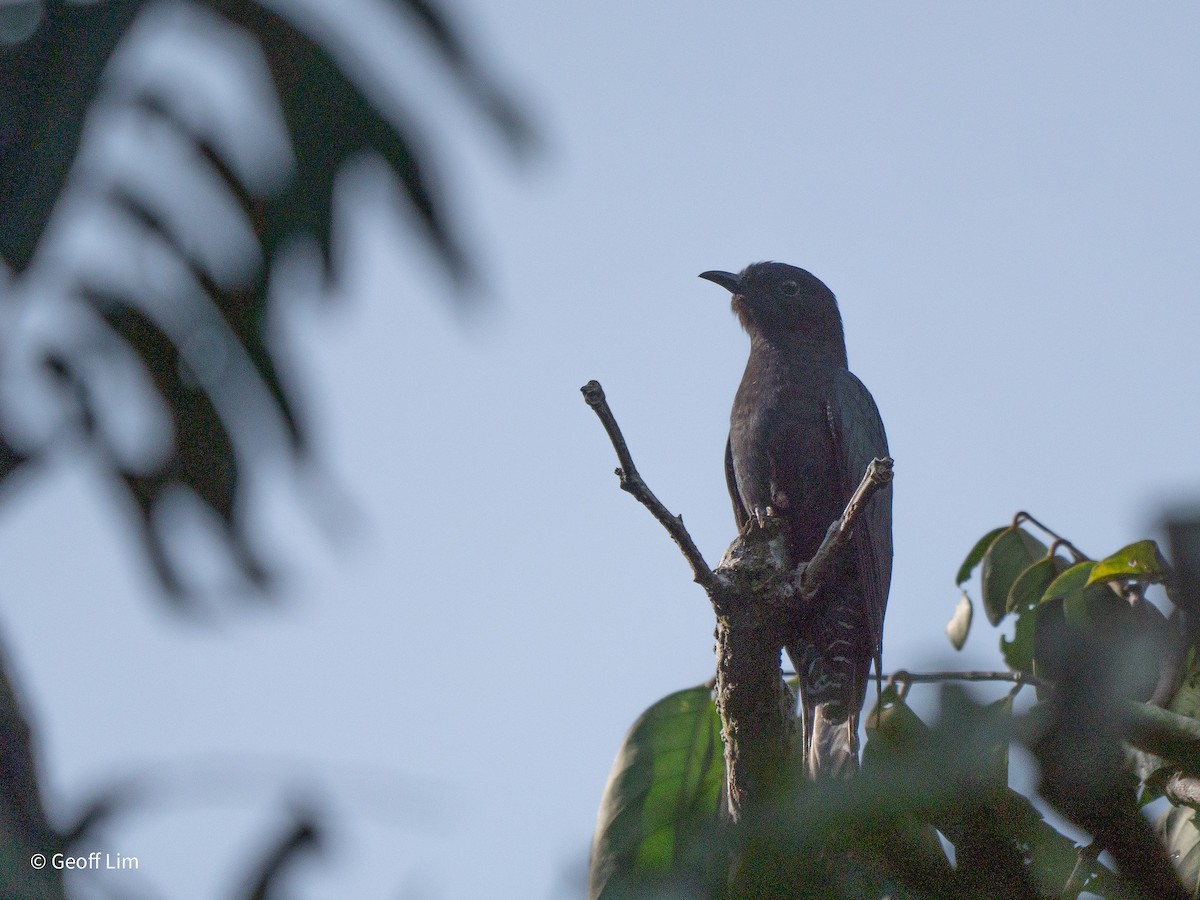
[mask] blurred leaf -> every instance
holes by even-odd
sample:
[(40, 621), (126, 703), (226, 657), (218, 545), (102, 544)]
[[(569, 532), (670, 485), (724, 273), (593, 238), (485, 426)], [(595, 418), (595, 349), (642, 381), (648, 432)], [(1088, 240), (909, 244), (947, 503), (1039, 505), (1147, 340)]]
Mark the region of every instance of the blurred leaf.
[(1169, 708), (1172, 712), (1194, 719), (1200, 720), (1200, 659), (1194, 646), (1188, 649), (1185, 661), (1185, 674), (1181, 685), (1170, 703)]
[(960, 567), (956, 576), (956, 585), (960, 586), (969, 580), (974, 569), (983, 559), (986, 552), (999, 535), (1008, 530), (1007, 525), (991, 530), (978, 540), (967, 555)]
[(952, 617), (946, 626), (945, 631), (949, 640), (956, 650), (961, 650), (966, 643), (973, 617), (973, 606), (969, 597), (964, 590)]
[(285, 891), (289, 882), (289, 871), (298, 860), (321, 850), (323, 828), (316, 814), (312, 810), (300, 809), (294, 815), (294, 821), (283, 834), (269, 848), (261, 860), (254, 864), (248, 881), (250, 885), (245, 894), (247, 900), (267, 900), (289, 896)]
[(884, 753), (891, 755), (909, 753), (920, 748), (929, 735), (930, 728), (911, 708), (892, 686), (884, 690), (877, 703), (865, 720), (865, 729), (867, 744), (864, 750), (864, 765), (868, 756)]
[(1165, 616), (1155, 605), (1141, 597), (1134, 601), (1133, 608), (1136, 634), (1143, 640), (1150, 651), (1150, 657), (1142, 662), (1145, 668), (1153, 671), (1153, 685), (1147, 697), (1137, 697), (1162, 708), (1168, 707), (1178, 691), (1184, 678), (1187, 649), (1181, 624), (1182, 614), (1178, 609), (1173, 609), (1170, 617)]
[(31, 900), (62, 900), (65, 896), (61, 870), (49, 865), (39, 870), (29, 865), (32, 853), (41, 853), (49, 857), (60, 848), (60, 840), (48, 823), (42, 806), (30, 729), (9, 677), (7, 661), (0, 651), (0, 897), (27, 898)]
[[(141, 83), (133, 96), (100, 94), (104, 69), (144, 4), (139, 0), (110, 0), (96, 4), (48, 3), (44, 22), (30, 38), (0, 52), (0, 171), (0, 255), (21, 275), (28, 267), (65, 183), (79, 183), (157, 249), (164, 249), (189, 277), (169, 296), (141, 296), (118, 279), (97, 284), (86, 271), (68, 289), (121, 310), (110, 323), (141, 359), (171, 413), (177, 446), (168, 467), (148, 475), (123, 470), (109, 447), (99, 448), (132, 501), (152, 561), (166, 589), (179, 596), (188, 592), (165, 555), (156, 508), (173, 487), (184, 486), (219, 514), (235, 562), (254, 583), (265, 584), (265, 572), (249, 548), (235, 510), (247, 495), (244, 462), (269, 457), (303, 463), (308, 444), (303, 422), (281, 371), (278, 323), (268, 307), (271, 268), (281, 247), (304, 235), (315, 239), (327, 277), (336, 276), (332, 202), (336, 181), (346, 165), (363, 155), (375, 155), (387, 166), (429, 249), (460, 286), (471, 279), (469, 259), (449, 218), (442, 184), (433, 169), (442, 155), (379, 74), (362, 70), (335, 32), (299, 15), (311, 35), (269, 5), (245, 0), (199, 0), (200, 5), (248, 33), (261, 49), (291, 143), (295, 168), (248, 185), (218, 139), (220, 116), (204, 105), (221, 103), (200, 89), (185, 104), (170, 79)], [(68, 180), (87, 112), (98, 101), (124, 105), (138, 117), (171, 131), (191, 148), (193, 164), (240, 209), (255, 240), (256, 268), (232, 286), (206, 265), (205, 239), (178, 234), (178, 198), (164, 191), (158, 197), (115, 176), (112, 184), (87, 170)], [(429, 0), (395, 0), (466, 96), (517, 153), (532, 147), (533, 132), (519, 107), (468, 49), (444, 14)], [(104, 410), (93, 403), (83, 372), (96, 361), (69, 358), (58, 373), (84, 407), (80, 430), (99, 443), (106, 429), (93, 427)], [(184, 347), (214, 344), (227, 374), (248, 372), (218, 392), (195, 371), (180, 377), (176, 369), (193, 361)], [(24, 459), (0, 433), (0, 481)], [(172, 308), (171, 322), (190, 322), (184, 335), (155, 310)], [(105, 354), (109, 347), (72, 348), (71, 353)]]
[(440, 52), (458, 79), (461, 86), (475, 101), (516, 153), (527, 153), (536, 142), (536, 135), (524, 112), (478, 65), (475, 59), (467, 50), (456, 31), (452, 28), (441, 11), (427, 0), (392, 0), (409, 9), (427, 30), (432, 43)]
[[(1153, 694), (1159, 680), (1161, 658), (1166, 649), (1163, 642), (1165, 635), (1161, 614), (1142, 601), (1138, 612), (1106, 582), (1091, 583), (1091, 571), (1096, 564), (1087, 562), (1072, 567), (1047, 589), (1046, 596), (1061, 598), (1065, 630), (1062, 638), (1073, 643), (1093, 645), (1098, 655), (1087, 661), (1089, 678), (1099, 677), (1101, 668), (1105, 673), (1103, 677), (1112, 679), (1112, 689), (1125, 698), (1145, 701)], [(1061, 647), (1046, 652), (1061, 652)]]
[(416, 126), (397, 110), (384, 117), (355, 83), (346, 77), (331, 54), (273, 11), (255, 3), (208, 0), (212, 6), (256, 36), (261, 44), (292, 140), (296, 163), (294, 176), (283, 191), (267, 198), (261, 221), (263, 244), (268, 261), (285, 241), (299, 233), (315, 237), (328, 273), (332, 271), (332, 199), (335, 180), (344, 163), (366, 149), (376, 151), (395, 175), (433, 248), (451, 275), (460, 280), (468, 275), (467, 257), (444, 219), (441, 190), (429, 169), (431, 154)]
[[(983, 705), (980, 709), (984, 721), (997, 723), (1000, 734), (1011, 734), (1012, 726), (1013, 696), (1010, 694), (990, 703)], [(1003, 739), (995, 743), (992, 752), (992, 760), (994, 768), (994, 780), (998, 788), (1007, 788), (1009, 767), (1009, 740)]]
[(158, 470), (148, 473), (125, 471), (112, 459), (112, 464), (138, 508), (146, 550), (165, 588), (179, 598), (187, 592), (169, 558), (155, 513), (160, 504), (174, 488), (185, 488), (218, 515), (236, 562), (250, 581), (263, 585), (268, 577), (245, 536), (237, 507), (239, 471), (232, 438), (209, 396), (195, 380), (188, 378), (177, 343), (143, 312), (127, 304), (122, 298), (92, 293), (88, 297), (114, 332), (127, 342), (144, 362), (157, 389), (170, 406), (172, 433), (172, 452)]
[(1056, 660), (1060, 675), (1044, 704), (1027, 717), (1036, 727), (1030, 729), (1027, 744), (1039, 764), (1039, 792), (1057, 811), (1095, 838), (1096, 845), (1109, 853), (1134, 894), (1165, 898), (1183, 896), (1163, 850), (1140, 812), (1137, 801), (1138, 781), (1130, 770), (1124, 741), (1129, 735), (1135, 707), (1126, 700), (1131, 694), (1121, 640), (1129, 641), (1130, 635), (1091, 625), (1086, 619), (1073, 623), (1063, 620), (1069, 639), (1064, 641)]
[[(938, 724), (928, 727), (893, 691), (884, 693), (881, 725), (875, 726), (876, 713), (867, 718), (868, 743), (864, 753), (864, 781), (874, 780), (874, 809), (911, 809), (940, 830), (956, 848), (958, 863), (954, 890), (917, 896), (984, 896), (1011, 897), (1058, 896), (1079, 858), (1077, 845), (1045, 822), (1032, 804), (1007, 786), (1007, 746), (1011, 727), (1011, 701), (1007, 697), (993, 704), (978, 706), (958, 688), (944, 689)], [(1088, 876), (1103, 884), (1108, 870), (1095, 862), (1087, 870)]]
[(1137, 748), (1156, 755), (1177, 769), (1192, 775), (1200, 775), (1200, 721), (1146, 703), (1129, 701), (1123, 704), (1121, 710), (1127, 720), (1127, 740)]
[(1020, 575), (1033, 563), (1047, 554), (1047, 547), (1021, 527), (1006, 528), (987, 548), (982, 560), (981, 583), (982, 602), (989, 622), (994, 626), (1003, 619), (1008, 610), (1009, 593)]
[(89, 843), (95, 843), (99, 834), (120, 812), (127, 812), (137, 801), (135, 786), (128, 780), (119, 781), (102, 789), (87, 798), (78, 813), (61, 831), (61, 842), (64, 852), (78, 849)]
[(1195, 817), (1196, 811), (1189, 807), (1181, 807), (1173, 806), (1165, 812), (1156, 825), (1156, 829), (1177, 872), (1191, 896), (1200, 896), (1200, 830), (1196, 828)]
[(996, 806), (996, 814), (1013, 832), (1018, 850), (1029, 861), (1028, 865), (1039, 895), (1046, 897), (1059, 897), (1077, 865), (1083, 866), (1083, 876), (1077, 880), (1079, 887), (1112, 898), (1127, 896), (1124, 887), (1111, 870), (1096, 860), (1083, 855), (1084, 849), (1046, 822), (1041, 813), (1028, 798), (1010, 789), (1005, 792), (1003, 801)]
[(708, 896), (709, 878), (724, 879), (719, 829), (722, 818), (722, 797), (725, 773), (720, 721), (709, 687), (702, 686), (671, 694), (647, 710), (632, 727), (617, 755), (603, 796), (591, 856), (588, 897), (593, 900), (631, 897)]
[(1095, 564), (1087, 583), (1091, 585), (1118, 579), (1134, 579), (1151, 583), (1160, 583), (1170, 578), (1170, 567), (1160, 552), (1156, 543), (1151, 540), (1143, 540), (1125, 547)]
[[(378, 152), (398, 178), (438, 255), (455, 277), (466, 275), (466, 258), (443, 218), (440, 194), (426, 168), (430, 157), (414, 125), (398, 111), (383, 117), (326, 50), (275, 12), (249, 0), (204, 0), (206, 5), (260, 39), (296, 150), (297, 176), (278, 198), (270, 198), (260, 222), (267, 258), (290, 235), (307, 232), (316, 237), (328, 264), (330, 257), (331, 200), (335, 174), (346, 160), (366, 148)], [(19, 271), (28, 264), (77, 150), (85, 112), (96, 95), (103, 68), (142, 5), (141, 0), (110, 0), (94, 4), (50, 3), (42, 28), (30, 39), (0, 55), (0, 78), (15, 91), (7, 98), (0, 159), (7, 177), (0, 184), (0, 252)], [(467, 51), (444, 16), (427, 0), (404, 0), (458, 82), (515, 149), (530, 147), (533, 131), (520, 108)]]
[[(1032, 669), (1035, 675), (1051, 682), (1058, 681), (1064, 672), (1063, 656), (1069, 652), (1073, 637), (1068, 629), (1063, 612), (1063, 601), (1059, 596), (1044, 601), (1035, 607), (1029, 619), (1028, 627), (1032, 630)], [(1039, 699), (1045, 699), (1048, 690), (1039, 686), (1037, 692)], [(1023, 639), (1025, 634), (1018, 633), (1017, 637)], [(1022, 628), (1019, 621), (1018, 629)]]
[(0, 254), (19, 272), (28, 266), (78, 148), (85, 114), (97, 92), (102, 70), (142, 4), (140, 0), (111, 0), (94, 4), (51, 3), (46, 9), (43, 25), (28, 40), (0, 52), (0, 81), (5, 87), (4, 103), (0, 105), (0, 172)]
[[(236, 340), (236, 344), (222, 349), (226, 357), (243, 354), (252, 365), (275, 406), (274, 410), (254, 396), (252, 390), (238, 391), (240, 399), (259, 407), (251, 420), (265, 420), (277, 413), (286, 429), (293, 450), (299, 454), (305, 451), (307, 442), (292, 400), (284, 386), (275, 357), (267, 341), (265, 269), (260, 266), (255, 278), (250, 285), (222, 286), (208, 273), (203, 263), (179, 239), (172, 228), (148, 202), (120, 185), (109, 191), (110, 201), (153, 234), (157, 235), (186, 268), (196, 285), (220, 315)], [(193, 135), (206, 159), (217, 161), (216, 152), (201, 136)], [(171, 116), (166, 108), (147, 99), (143, 107), (164, 118)], [(223, 176), (233, 178), (226, 167), (220, 166)], [(143, 360), (150, 366), (154, 360)]]
[(19, 469), (25, 463), (29, 461), (30, 457), (14, 448), (4, 436), (0, 433), (0, 484), (6, 483), (9, 476)]
[(1088, 584), (1093, 562), (1074, 565), (1055, 580), (1046, 590), (1043, 603), (1038, 607), (1034, 645), (1036, 673), (1056, 682), (1062, 675), (1064, 661), (1080, 647), (1089, 646), (1092, 654), (1087, 660), (1076, 660), (1071, 664), (1086, 666), (1089, 671), (1079, 677), (1095, 678), (1103, 670), (1105, 678), (1112, 679), (1112, 688), (1128, 699), (1147, 700), (1153, 696), (1167, 702), (1178, 678), (1177, 641), (1162, 614), (1144, 599), (1134, 598), (1134, 604), (1116, 593), (1110, 583)]
[(1200, 517), (1193, 513), (1173, 516), (1166, 523), (1170, 556), (1175, 568), (1174, 584), (1167, 584), (1168, 594), (1174, 604), (1186, 614), (1185, 619), (1191, 643), (1200, 646)]
[(44, 0), (8, 0), (8, 2), (0, 6), (0, 48), (20, 43), (35, 33), (40, 25), (44, 10)]
[(1006, 696), (994, 702), (983, 704), (976, 702), (959, 684), (949, 684), (942, 691), (938, 727), (943, 730), (952, 729), (957, 731), (958, 751), (970, 761), (972, 782), (978, 791), (996, 791), (1006, 789), (1008, 781), (1008, 746), (1013, 730), (1011, 697)]

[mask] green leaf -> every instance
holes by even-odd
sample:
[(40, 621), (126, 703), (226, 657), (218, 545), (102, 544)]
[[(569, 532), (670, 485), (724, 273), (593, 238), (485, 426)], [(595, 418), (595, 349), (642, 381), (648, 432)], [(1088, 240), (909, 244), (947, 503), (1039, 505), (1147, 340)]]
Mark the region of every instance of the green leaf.
[(1200, 891), (1200, 833), (1195, 822), (1195, 810), (1189, 807), (1172, 807), (1160, 819), (1155, 827), (1165, 848), (1188, 892), (1194, 897)]
[(973, 606), (969, 597), (964, 590), (951, 619), (947, 624), (945, 630), (948, 638), (956, 650), (962, 650), (968, 636), (973, 616)]
[(1042, 602), (1058, 599), (1064, 603), (1064, 614), (1069, 621), (1083, 621), (1084, 608), (1080, 605), (1092, 571), (1096, 563), (1092, 561), (1085, 561), (1073, 565), (1053, 580), (1043, 593)]
[(920, 747), (927, 740), (930, 729), (899, 695), (893, 687), (888, 687), (883, 692), (878, 702), (866, 719), (865, 724), (867, 743), (864, 753), (864, 765), (868, 756), (884, 754), (894, 755), (912, 751)]
[[(1039, 604), (1031, 613), (1029, 627), (1032, 632), (1032, 670), (1035, 675), (1051, 682), (1057, 682), (1063, 675), (1069, 651), (1068, 643), (1072, 637), (1063, 616), (1063, 600), (1059, 597), (1052, 597)], [(1050, 689), (1040, 686), (1036, 689), (1038, 698), (1044, 701)]]
[(1000, 649), (1006, 665), (1012, 670), (1032, 673), (1034, 658), (1033, 642), (1035, 631), (1035, 614), (1031, 613), (1021, 616), (1017, 619), (1012, 640), (1007, 639), (1003, 634), (1000, 638)]
[(591, 856), (588, 897), (592, 900), (634, 897), (708, 895), (709, 878), (722, 879), (726, 873), (719, 850), (724, 761), (719, 718), (709, 688), (702, 686), (671, 694), (648, 709), (635, 723), (618, 752), (603, 795)]
[(960, 586), (969, 580), (974, 569), (983, 559), (986, 552), (999, 535), (1006, 531), (1007, 527), (1001, 526), (990, 531), (977, 541), (968, 554), (959, 568), (956, 578), (956, 585)]
[[(1006, 725), (1012, 720), (1013, 695), (1007, 695), (998, 700), (983, 706), (981, 711), (987, 719)], [(995, 767), (995, 783), (1006, 788), (1008, 782), (1009, 760), (1009, 746), (1007, 741), (1001, 741), (993, 750), (992, 761)]]
[(1127, 546), (1097, 563), (1093, 569), (1088, 581), (1089, 585), (1115, 580), (1133, 579), (1153, 583), (1161, 583), (1170, 576), (1170, 567), (1160, 552), (1156, 543), (1151, 540), (1143, 540)]
[(1008, 599), (1010, 591), (1020, 575), (1035, 561), (1047, 555), (1047, 547), (1021, 527), (1015, 527), (1004, 530), (987, 549), (982, 559), (981, 584), (982, 602), (989, 621), (994, 627), (1003, 619), (1008, 610)]
[(1042, 602), (1056, 598), (1064, 599), (1068, 596), (1082, 591), (1086, 586), (1095, 562), (1091, 561), (1084, 561), (1071, 566), (1054, 579), (1044, 592)]
[(1047, 556), (1027, 567), (1014, 582), (1007, 599), (1007, 609), (1011, 612), (1020, 612), (1028, 610), (1040, 603), (1047, 589), (1062, 572), (1068, 567), (1066, 562), (1057, 556)]
[(1127, 633), (1132, 634), (1136, 624), (1133, 611), (1129, 603), (1119, 597), (1105, 585), (1097, 585), (1063, 596), (1063, 610), (1066, 621), (1071, 624), (1105, 628), (1108, 633), (1112, 635), (1114, 629), (1128, 629)]
[(1037, 616), (1037, 609), (1047, 589), (1057, 576), (1068, 567), (1066, 561), (1056, 556), (1047, 556), (1025, 569), (1010, 589), (1008, 600), (1008, 609), (1016, 614), (1017, 618), (1012, 641), (1002, 636), (1000, 640), (1000, 649), (1009, 668), (1018, 671), (1033, 672), (1034, 646)]
[[(872, 782), (876, 792), (863, 805), (873, 813), (883, 809), (914, 814), (920, 820), (934, 825), (955, 845), (958, 856), (960, 893), (930, 891), (916, 896), (1024, 896), (1018, 884), (1001, 879), (1014, 877), (1014, 865), (1043, 896), (1058, 896), (1079, 860), (1079, 847), (1047, 823), (1029, 800), (1007, 786), (1006, 767), (1011, 708), (1009, 697), (983, 707), (976, 705), (962, 691), (944, 690), (939, 724), (928, 727), (892, 690), (884, 691), (882, 715), (877, 725), (875, 712), (866, 718), (868, 740), (857, 787)], [(1109, 896), (1118, 896), (1119, 886), (1111, 872), (1098, 862), (1083, 860), (1084, 883)], [(1009, 865), (1006, 876), (999, 875), (998, 863)], [(973, 890), (985, 885), (992, 889), (986, 894)]]
[[(1107, 583), (1092, 583), (1092, 573), (1098, 563), (1084, 561), (1073, 566), (1057, 578), (1045, 592), (1042, 608), (1046, 609), (1052, 601), (1061, 602), (1061, 622), (1045, 622), (1046, 639), (1039, 633), (1035, 640), (1035, 670), (1056, 682), (1062, 673), (1055, 670), (1070, 656), (1069, 648), (1091, 647), (1083, 652), (1095, 655), (1096, 673), (1106, 672), (1112, 688), (1128, 699), (1145, 700), (1153, 694), (1159, 680), (1159, 661), (1165, 649), (1166, 628), (1162, 616), (1152, 605), (1143, 603), (1136, 610)], [(1042, 631), (1044, 616), (1039, 616), (1037, 628)]]

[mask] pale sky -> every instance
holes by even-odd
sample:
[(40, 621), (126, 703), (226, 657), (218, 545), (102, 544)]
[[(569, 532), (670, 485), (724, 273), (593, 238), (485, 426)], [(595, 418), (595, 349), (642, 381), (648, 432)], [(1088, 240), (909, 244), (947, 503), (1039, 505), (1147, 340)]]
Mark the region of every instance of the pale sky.
[(966, 651), (956, 655), (941, 632), (958, 598), (953, 574), (976, 537), (1025, 508), (1096, 556), (1152, 533), (1162, 504), (1200, 497), (1195, 461), (1200, 209), (1200, 8), (1099, 3), (1006, 4), (550, 3), (469, 1), (453, 9), (478, 50), (525, 99), (547, 142), (535, 164), (517, 168), (408, 42), (393, 53), (382, 28), (364, 28), (445, 149), (439, 161), (489, 286), (480, 315), (452, 315), (448, 289), (378, 187), (348, 186), (340, 212), (349, 270), (338, 308), (302, 300), (286, 318), (306, 365), (299, 377), (321, 460), (354, 512), (322, 517), (283, 474), (267, 488), (262, 542), (287, 577), (281, 603), (243, 616), (235, 603), (210, 627), (169, 616), (112, 497), (88, 466), (69, 454), (0, 509), (0, 621), (36, 730), (50, 809), (65, 816), (90, 790), (127, 775), (163, 779), (167, 793), (114, 821), (95, 848), (140, 857), (140, 872), (106, 882), (146, 897), (221, 897), (296, 788), (334, 816), (328, 855), (297, 872), (297, 897), (561, 898), (583, 866), (608, 768), (627, 728), (654, 700), (712, 676), (712, 612), (675, 547), (649, 515), (617, 487), (611, 446), (577, 389), (592, 377), (601, 380), (643, 475), (714, 563), (735, 532), (721, 464), (729, 411), (748, 348), (724, 294), (695, 276), (770, 258), (809, 268), (840, 298), (851, 367), (877, 398), (896, 463), (894, 575), (885, 632), (885, 668), (998, 668), (997, 634), (979, 615)]

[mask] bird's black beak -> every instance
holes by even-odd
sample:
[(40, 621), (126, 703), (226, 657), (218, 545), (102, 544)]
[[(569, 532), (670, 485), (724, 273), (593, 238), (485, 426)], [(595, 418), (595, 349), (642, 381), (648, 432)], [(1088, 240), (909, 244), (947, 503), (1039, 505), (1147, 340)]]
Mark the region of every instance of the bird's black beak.
[(699, 277), (715, 283), (725, 288), (734, 294), (740, 293), (740, 277), (735, 274), (718, 270), (711, 270), (700, 273)]

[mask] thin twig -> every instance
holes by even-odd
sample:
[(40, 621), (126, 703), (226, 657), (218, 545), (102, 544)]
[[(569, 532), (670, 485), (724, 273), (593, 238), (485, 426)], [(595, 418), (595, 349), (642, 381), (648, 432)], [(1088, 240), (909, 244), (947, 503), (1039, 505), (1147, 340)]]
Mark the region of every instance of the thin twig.
[(1071, 873), (1061, 892), (1061, 900), (1075, 900), (1085, 887), (1090, 873), (1090, 868), (1096, 861), (1104, 848), (1098, 840), (1094, 840), (1089, 845), (1079, 848), (1076, 861)]
[(889, 684), (900, 682), (909, 684), (922, 683), (932, 683), (950, 681), (979, 682), (1006, 682), (1020, 685), (1047, 686), (1048, 682), (1029, 673), (1017, 671), (951, 671), (920, 673), (914, 673), (898, 669), (896, 672), (883, 676)]
[(584, 399), (597, 415), (604, 427), (617, 454), (620, 465), (615, 471), (620, 480), (620, 487), (640, 501), (663, 526), (678, 546), (692, 568), (695, 581), (707, 590), (712, 585), (714, 578), (712, 571), (685, 527), (681, 516), (673, 515), (648, 487), (638, 472), (624, 438), (606, 399), (603, 389), (598, 381), (592, 380), (581, 388)]
[(854, 526), (871, 498), (877, 492), (891, 482), (893, 475), (893, 461), (889, 456), (872, 460), (860, 483), (848, 502), (841, 516), (830, 525), (820, 547), (809, 561), (800, 565), (797, 570), (797, 579), (800, 585), (799, 595), (805, 600), (813, 600), (820, 587), (831, 559), (850, 539)]

